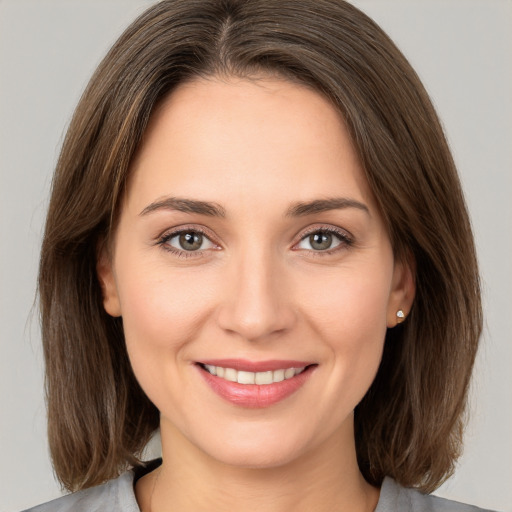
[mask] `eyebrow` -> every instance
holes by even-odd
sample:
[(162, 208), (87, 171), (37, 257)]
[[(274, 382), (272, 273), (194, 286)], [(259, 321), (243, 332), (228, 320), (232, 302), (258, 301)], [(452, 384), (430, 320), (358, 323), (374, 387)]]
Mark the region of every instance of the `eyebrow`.
[(287, 211), (286, 216), (299, 217), (323, 212), (333, 210), (351, 208), (356, 208), (370, 214), (369, 208), (365, 204), (353, 199), (341, 197), (336, 197), (334, 198), (320, 199), (307, 202), (298, 202), (291, 205)]
[(159, 210), (172, 210), (187, 213), (194, 213), (214, 217), (225, 217), (225, 212), (224, 208), (216, 203), (182, 198), (168, 197), (163, 199), (155, 201), (143, 209), (139, 215), (143, 216)]
[[(194, 213), (214, 217), (220, 217), (224, 218), (226, 215), (225, 209), (217, 203), (190, 199), (172, 197), (168, 197), (163, 199), (155, 201), (143, 209), (139, 215), (143, 216), (158, 210), (169, 210), (178, 211), (186, 213)], [(338, 209), (355, 208), (363, 211), (369, 214), (369, 209), (365, 204), (353, 199), (340, 197), (342, 198), (335, 198), (319, 199), (306, 202), (296, 202), (289, 207), (286, 213), (286, 217), (299, 217)]]

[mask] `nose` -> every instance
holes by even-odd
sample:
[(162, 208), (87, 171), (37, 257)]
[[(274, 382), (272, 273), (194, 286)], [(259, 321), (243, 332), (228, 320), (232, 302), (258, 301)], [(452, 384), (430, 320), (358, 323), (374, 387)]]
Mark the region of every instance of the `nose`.
[(248, 341), (260, 341), (291, 329), (296, 321), (296, 314), (293, 307), (290, 292), (285, 285), (286, 279), (283, 268), (278, 265), (269, 257), (252, 255), (241, 258), (233, 267), (226, 284), (224, 298), (218, 312), (218, 324), (222, 329), (238, 335)]

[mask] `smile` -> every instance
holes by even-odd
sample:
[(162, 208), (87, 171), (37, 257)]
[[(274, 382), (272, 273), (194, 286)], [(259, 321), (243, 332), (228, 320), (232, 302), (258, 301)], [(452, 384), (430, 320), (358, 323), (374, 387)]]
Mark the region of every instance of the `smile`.
[(302, 361), (277, 361), (255, 362), (230, 359), (228, 360), (204, 361), (195, 365), (204, 381), (213, 392), (225, 400), (238, 407), (253, 408), (261, 408), (268, 407), (282, 401), (299, 391), (306, 383), (319, 365)]
[(296, 368), (284, 368), (271, 371), (255, 372), (239, 370), (232, 368), (225, 368), (221, 366), (205, 365), (203, 366), (210, 374), (231, 382), (235, 382), (246, 385), (268, 385), (290, 379), (304, 371), (306, 367)]

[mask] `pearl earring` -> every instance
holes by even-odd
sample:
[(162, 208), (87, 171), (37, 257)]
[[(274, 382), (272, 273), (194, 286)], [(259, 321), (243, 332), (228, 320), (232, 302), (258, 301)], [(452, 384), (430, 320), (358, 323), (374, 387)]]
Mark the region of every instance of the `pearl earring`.
[(397, 323), (402, 323), (405, 319), (405, 315), (402, 309), (399, 309), (396, 314), (397, 319)]

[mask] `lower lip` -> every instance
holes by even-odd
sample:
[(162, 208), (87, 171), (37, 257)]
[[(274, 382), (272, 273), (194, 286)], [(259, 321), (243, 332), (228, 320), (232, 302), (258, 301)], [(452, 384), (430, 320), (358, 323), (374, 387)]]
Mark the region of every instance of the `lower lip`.
[(229, 381), (211, 374), (200, 366), (196, 365), (199, 371), (206, 382), (215, 393), (233, 404), (241, 407), (252, 408), (264, 408), (275, 404), (287, 398), (301, 388), (309, 378), (317, 365), (307, 367), (303, 372), (289, 379), (276, 383), (264, 385), (248, 384), (247, 385)]

